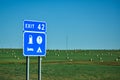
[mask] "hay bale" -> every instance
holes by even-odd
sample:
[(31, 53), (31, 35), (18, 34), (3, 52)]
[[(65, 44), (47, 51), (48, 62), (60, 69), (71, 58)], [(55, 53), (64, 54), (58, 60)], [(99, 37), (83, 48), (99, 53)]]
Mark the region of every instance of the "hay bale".
[(17, 59), (19, 60), (21, 58), (18, 57)]
[(119, 61), (118, 57), (117, 59), (116, 57), (115, 61)]
[(99, 57), (99, 55), (96, 56)]
[(14, 56), (15, 58), (17, 57), (15, 56)]
[(68, 55), (66, 58), (67, 59), (69, 59)]
[(103, 62), (103, 60), (101, 56), (100, 58), (100, 62)]
[(100, 57), (100, 60), (102, 60), (102, 57)]
[(94, 60), (92, 58), (88, 60), (92, 62)]

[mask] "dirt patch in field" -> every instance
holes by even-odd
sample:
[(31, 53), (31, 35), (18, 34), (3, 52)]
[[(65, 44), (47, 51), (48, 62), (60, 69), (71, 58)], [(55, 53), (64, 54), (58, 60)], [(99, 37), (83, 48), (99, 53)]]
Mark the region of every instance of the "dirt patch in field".
[[(92, 64), (96, 65), (94, 64), (101, 65), (107, 65), (110, 66), (108, 65), (113, 66), (120, 66), (120, 62), (101, 62), (87, 61), (67, 61), (61, 60), (57, 60), (55, 61), (42, 61), (42, 64)], [(27, 63), (23, 61), (21, 62), (15, 62), (9, 61), (11, 62), (0, 62), (0, 64), (25, 64)], [(38, 62), (36, 61), (34, 62), (30, 62), (30, 64), (38, 64)]]
[(110, 66), (108, 65), (113, 66), (120, 66), (120, 62), (95, 62), (96, 64), (103, 65), (107, 65)]

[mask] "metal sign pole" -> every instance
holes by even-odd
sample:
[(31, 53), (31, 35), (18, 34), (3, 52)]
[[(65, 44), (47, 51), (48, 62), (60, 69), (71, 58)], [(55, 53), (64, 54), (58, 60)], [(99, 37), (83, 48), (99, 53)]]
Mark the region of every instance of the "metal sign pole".
[(42, 59), (39, 55), (38, 57), (38, 80), (41, 80), (41, 61)]
[(40, 80), (41, 80), (42, 76), (41, 78), (41, 64), (42, 58), (40, 56)]
[(29, 80), (29, 56), (26, 56), (26, 80)]

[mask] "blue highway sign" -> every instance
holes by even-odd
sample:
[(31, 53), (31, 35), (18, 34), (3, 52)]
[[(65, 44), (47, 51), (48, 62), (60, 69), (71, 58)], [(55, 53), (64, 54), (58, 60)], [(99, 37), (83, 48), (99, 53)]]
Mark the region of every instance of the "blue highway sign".
[[(23, 55), (26, 56), (45, 56), (46, 54), (46, 23), (44, 22), (40, 22), (28, 21), (24, 21), (24, 27), (23, 42)], [(43, 24), (44, 24), (44, 29), (40, 26)], [(28, 25), (29, 23), (29, 27)], [(27, 24), (27, 28), (26, 26)]]

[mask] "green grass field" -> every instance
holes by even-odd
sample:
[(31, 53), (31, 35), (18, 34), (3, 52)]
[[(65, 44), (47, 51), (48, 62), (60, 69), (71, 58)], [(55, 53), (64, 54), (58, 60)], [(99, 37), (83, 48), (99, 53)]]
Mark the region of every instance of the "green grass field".
[[(120, 50), (47, 50), (47, 54), (46, 57), (42, 57), (42, 80), (120, 80)], [(0, 80), (26, 80), (26, 58), (23, 56), (22, 49), (0, 49)], [(37, 80), (38, 74), (37, 76), (38, 70), (38, 58), (36, 57), (30, 57), (30, 80)]]

